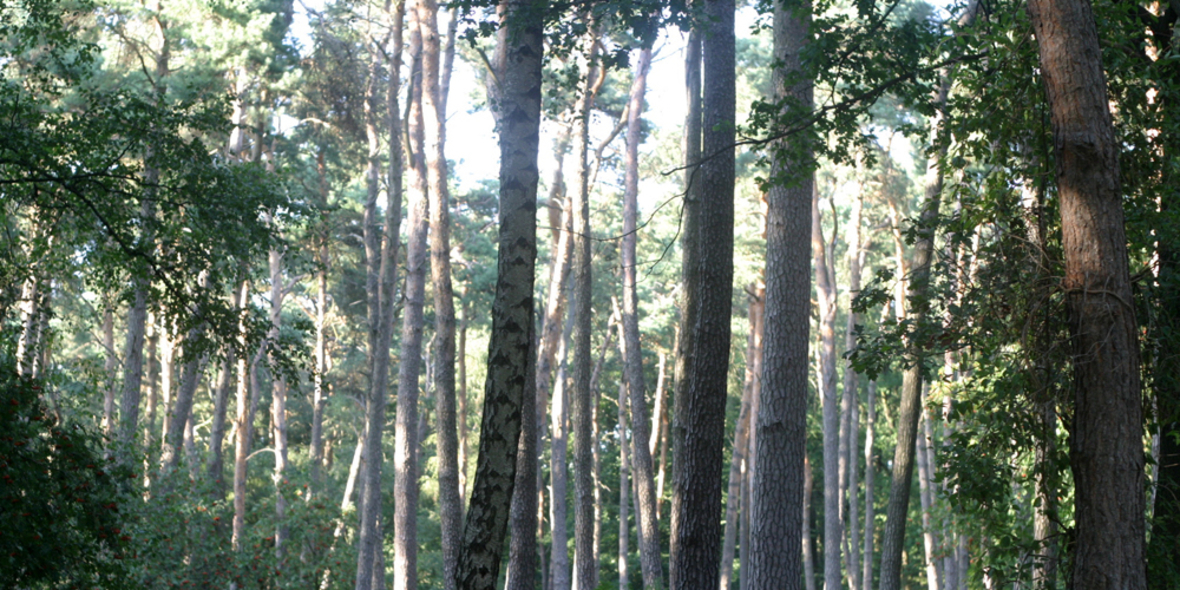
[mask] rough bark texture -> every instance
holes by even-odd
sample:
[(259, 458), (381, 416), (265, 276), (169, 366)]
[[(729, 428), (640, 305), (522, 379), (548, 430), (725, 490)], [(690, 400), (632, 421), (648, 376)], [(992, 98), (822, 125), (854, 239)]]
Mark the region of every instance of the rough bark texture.
[(623, 283), (622, 312), (623, 340), (625, 344), (625, 379), (629, 387), (634, 471), (638, 492), (641, 564), (645, 590), (657, 590), (662, 587), (662, 575), (652, 455), (651, 447), (648, 443), (650, 436), (639, 329), (638, 296), (636, 285), (636, 259), (639, 176), (639, 148), (647, 73), (650, 67), (652, 52), (650, 46), (640, 50), (629, 98), (627, 125), (623, 203), (623, 232), (621, 256)]
[(628, 522), (629, 516), (630, 460), (629, 446), (627, 442), (627, 399), (625, 383), (620, 383), (617, 400), (618, 410), (617, 416), (620, 463), (619, 473), (618, 550), (617, 562), (618, 588), (623, 589), (629, 588), (629, 570), (628, 565), (630, 528)]
[(590, 112), (594, 103), (600, 67), (596, 64), (598, 40), (597, 26), (592, 26), (589, 41), (591, 45), (588, 57), (591, 64), (585, 81), (586, 87), (580, 100), (576, 129), (575, 161), (579, 163), (577, 185), (571, 208), (574, 233), (573, 293), (572, 382), (571, 394), (574, 436), (575, 510), (575, 588), (585, 590), (594, 587), (593, 538), (594, 509), (593, 504), (591, 401), (590, 379), (593, 364), (591, 340), (592, 306), (592, 284), (589, 188), (590, 172), (588, 159)]
[(1135, 312), (1133, 306), (1120, 189), (1118, 150), (1108, 102), (1094, 15), (1088, 0), (1029, 0), (1028, 8), (1039, 49), (1041, 71), (1051, 112), (1065, 267), (1062, 287), (1066, 296), (1073, 362), (1075, 407), (1070, 453), (1076, 485), (1076, 544), (1073, 557), (1073, 583), (1078, 590), (1146, 588), (1145, 548), (1143, 418)]
[(700, 166), (701, 197), (698, 213), (710, 223), (700, 225), (696, 262), (699, 282), (694, 291), (699, 308), (691, 333), (685, 335), (694, 341), (693, 360), (687, 374), (687, 391), (677, 402), (674, 462), (670, 572), (670, 586), (677, 590), (718, 589), (721, 534), (720, 528), (726, 382), (729, 363), (733, 287), (734, 151), (735, 90), (734, 7), (733, 0), (709, 0), (704, 7), (709, 22), (703, 45), (704, 94), (702, 152), (708, 156)]
[[(699, 211), (703, 174), (700, 169), (702, 143), (701, 92), (702, 32), (695, 28), (690, 31), (686, 54), (686, 92), (688, 105), (685, 124), (684, 150), (685, 166), (685, 191), (683, 209), (681, 246), (682, 254), (682, 291), (674, 368), (673, 421), (678, 421), (682, 401), (687, 399), (689, 376), (695, 356), (695, 340), (691, 336), (699, 310), (697, 295), (699, 280), (697, 264), (699, 249)], [(683, 430), (678, 427), (671, 429), (674, 448), (682, 443)], [(666, 474), (664, 456), (662, 450), (661, 463), (661, 474)], [(659, 483), (659, 496), (663, 496), (663, 478)]]
[[(433, 283), (435, 322), (434, 378), (438, 427), (438, 469), (444, 590), (452, 590), (462, 519), (462, 500), (460, 493), (455, 386), (455, 339), (456, 323), (450, 261), (450, 197), (448, 185), (448, 165), (445, 155), (446, 129), (445, 98), (443, 94), (439, 33), (437, 24), (438, 0), (421, 0), (418, 5), (423, 48), (422, 54), (424, 127), (426, 139), (426, 157), (430, 202), (431, 278)], [(522, 421), (526, 409), (522, 406)]]
[(531, 362), (535, 361), (533, 296), (536, 252), (536, 219), (537, 161), (540, 117), (542, 44), (540, 30), (546, 3), (524, 0), (507, 0), (505, 5), (504, 66), (500, 73), (499, 128), (501, 154), (500, 185), (500, 222), (497, 283), (492, 312), (492, 333), (488, 357), (488, 371), (478, 464), (467, 514), (456, 577), (458, 587), (465, 590), (490, 590), (496, 587), (513, 488), (523, 399), (533, 394)]
[[(812, 173), (804, 171), (796, 184), (786, 186), (778, 182), (768, 191), (767, 218), (766, 317), (763, 345), (762, 390), (756, 420), (754, 470), (751, 504), (751, 545), (743, 577), (750, 576), (750, 590), (767, 590), (771, 588), (799, 588), (804, 563), (800, 563), (800, 550), (806, 530), (803, 525), (804, 470), (810, 300), (810, 256)], [(807, 109), (812, 104), (812, 85), (806, 81), (788, 89), (783, 80), (801, 68), (800, 55), (808, 38), (809, 6), (795, 12), (776, 6), (774, 17), (774, 53), (781, 66), (771, 74), (777, 97), (792, 97)], [(777, 156), (772, 163), (772, 175), (777, 179), (799, 174), (800, 164)]]
[(564, 192), (562, 168), (564, 154), (568, 146), (569, 134), (568, 130), (560, 135), (555, 145), (557, 164), (549, 200), (549, 215), (553, 240), (552, 258), (550, 263), (547, 301), (537, 354), (534, 395), (530, 407), (522, 407), (522, 431), (517, 461), (518, 465), (512, 503), (510, 561), (508, 590), (530, 590), (535, 587), (535, 574), (538, 564), (537, 538), (543, 525), (541, 497), (543, 493), (539, 465), (539, 449), (546, 425), (542, 415), (548, 402), (553, 370), (564, 323), (572, 245), (569, 200), (560, 198)]
[(732, 455), (728, 478), (727, 496), (723, 538), (719, 590), (729, 590), (734, 570), (735, 547), (738, 529), (739, 505), (744, 513), (749, 511), (749, 505), (742, 503), (742, 491), (749, 439), (753, 398), (759, 394), (758, 384), (761, 377), (760, 357), (764, 311), (764, 290), (752, 285), (747, 291), (749, 304), (749, 329), (746, 356), (746, 369), (738, 420), (735, 431)]

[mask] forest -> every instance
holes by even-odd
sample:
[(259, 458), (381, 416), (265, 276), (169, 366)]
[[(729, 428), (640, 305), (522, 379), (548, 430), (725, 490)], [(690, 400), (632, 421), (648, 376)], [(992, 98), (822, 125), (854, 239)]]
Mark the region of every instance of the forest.
[(1180, 588), (1180, 115), (1180, 3), (1153, 0), (0, 0), (0, 589), (692, 590), (1163, 590)]

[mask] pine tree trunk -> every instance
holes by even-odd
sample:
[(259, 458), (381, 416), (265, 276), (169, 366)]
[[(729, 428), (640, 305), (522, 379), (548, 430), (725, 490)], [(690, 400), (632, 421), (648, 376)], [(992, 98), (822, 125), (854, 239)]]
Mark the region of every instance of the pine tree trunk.
[(566, 368), (568, 329), (572, 328), (572, 313), (567, 325), (566, 337), (562, 339), (559, 352), (560, 361), (552, 398), (552, 408), (550, 414), (550, 436), (551, 440), (550, 469), (551, 500), (550, 504), (551, 548), (550, 562), (551, 590), (570, 590), (572, 584), (568, 547), (567, 513), (568, 443), (568, 404)]
[(630, 393), (630, 400), (634, 470), (638, 491), (641, 563), (645, 590), (657, 590), (662, 587), (662, 575), (652, 456), (649, 440), (648, 417), (639, 330), (638, 297), (636, 286), (636, 256), (639, 179), (639, 145), (641, 138), (641, 125), (647, 76), (653, 51), (648, 46), (640, 51), (629, 98), (627, 127), (623, 203), (623, 233), (621, 255), (623, 282), (622, 313), (623, 339), (625, 343), (625, 377)]
[[(275, 543), (276, 569), (281, 570), (283, 562), (283, 547), (287, 534), (287, 528), (284, 523), (286, 516), (286, 498), (283, 494), (283, 486), (288, 456), (287, 447), (286, 398), (287, 385), (285, 379), (272, 371), (271, 387), (272, 401), (271, 405), (272, 417), (272, 426), (275, 462), (272, 478), (275, 489), (275, 516), (276, 520)], [(282, 268), (283, 252), (273, 249), (269, 253), (269, 261), (271, 284), (271, 324), (270, 337), (273, 342), (277, 342), (281, 323), (281, 313), (284, 291)], [(271, 353), (273, 363), (275, 354), (273, 347)]]
[(698, 214), (710, 223), (700, 225), (695, 263), (700, 277), (694, 293), (699, 309), (691, 332), (685, 335), (693, 341), (693, 360), (687, 374), (687, 393), (676, 401), (678, 431), (675, 439), (670, 570), (670, 587), (676, 590), (717, 590), (719, 581), (721, 490), (726, 384), (730, 349), (733, 279), (735, 73), (734, 22), (735, 8), (733, 0), (709, 0), (704, 7), (709, 21), (703, 44), (704, 89), (702, 115), (702, 152), (710, 157), (700, 163), (701, 198)]
[(743, 494), (744, 466), (748, 462), (747, 451), (750, 447), (749, 433), (754, 399), (760, 392), (759, 384), (761, 371), (760, 358), (763, 328), (764, 289), (757, 285), (751, 285), (747, 290), (749, 305), (749, 329), (746, 356), (746, 368), (738, 420), (735, 432), (731, 463), (728, 480), (726, 512), (723, 536), (720, 582), (720, 590), (729, 590), (734, 570), (735, 547), (738, 529), (739, 511), (749, 512), (749, 504), (742, 504)]
[(824, 505), (824, 583), (827, 590), (838, 590), (841, 578), (840, 546), (843, 535), (841, 519), (839, 487), (839, 428), (840, 418), (836, 384), (835, 318), (837, 297), (834, 272), (834, 261), (829, 261), (822, 231), (822, 218), (817, 191), (812, 183), (812, 249), (815, 262), (818, 306), (820, 343), (817, 381), (822, 408), (822, 417)]
[(815, 590), (815, 567), (814, 546), (811, 534), (812, 511), (811, 500), (813, 493), (813, 480), (811, 467), (808, 459), (804, 457), (803, 477), (802, 510), (802, 525), (801, 532), (804, 590)]
[(630, 588), (628, 564), (630, 528), (628, 522), (630, 475), (629, 446), (627, 442), (627, 399), (625, 383), (620, 382), (617, 402), (618, 410), (617, 418), (620, 461), (619, 476), (618, 543), (617, 569), (618, 573), (618, 589), (623, 590)]
[[(843, 392), (841, 405), (842, 425), (840, 457), (842, 462), (841, 477), (842, 514), (845, 524), (844, 553), (846, 557), (846, 574), (850, 590), (861, 590), (861, 572), (858, 546), (858, 451), (859, 439), (858, 376), (849, 360), (844, 366)], [(853, 300), (861, 290), (861, 268), (864, 255), (861, 240), (863, 193), (859, 193), (852, 203), (848, 238), (849, 294), (848, 316), (845, 332), (845, 351), (852, 351), (856, 345), (855, 327), (860, 315), (852, 311)]]
[(573, 419), (575, 494), (575, 542), (574, 587), (578, 590), (593, 589), (594, 565), (592, 560), (593, 530), (593, 502), (591, 418), (591, 398), (590, 381), (593, 361), (591, 344), (592, 296), (591, 242), (589, 194), (590, 172), (588, 159), (590, 114), (598, 87), (599, 67), (597, 63), (598, 27), (593, 23), (590, 27), (588, 60), (591, 64), (585, 80), (586, 88), (578, 106), (575, 135), (575, 159), (578, 163), (578, 189), (574, 194), (571, 209), (574, 232), (573, 247), (573, 327), (572, 382), (571, 395)]
[(326, 345), (326, 318), (328, 301), (327, 297), (328, 289), (327, 274), (330, 262), (329, 251), (330, 229), (326, 218), (327, 213), (329, 191), (325, 161), (325, 149), (321, 148), (317, 154), (317, 170), (321, 213), (321, 218), (316, 231), (318, 267), (316, 273), (317, 286), (315, 328), (316, 332), (315, 349), (315, 365), (313, 379), (312, 414), (309, 455), (311, 487), (306, 497), (309, 501), (315, 495), (321, 492), (322, 469), (324, 460), (323, 418), (327, 399), (326, 376), (328, 369), (328, 355)]
[[(448, 165), (445, 155), (446, 129), (445, 99), (440, 81), (444, 73), (440, 71), (440, 43), (437, 22), (438, 0), (422, 0), (418, 3), (419, 25), (422, 31), (423, 92), (422, 96), (425, 124), (427, 172), (430, 198), (430, 227), (431, 277), (433, 284), (436, 339), (434, 373), (438, 427), (438, 469), (444, 590), (452, 590), (462, 519), (462, 500), (460, 492), (455, 386), (455, 315), (450, 260), (450, 198), (448, 184)], [(525, 415), (536, 411), (530, 403), (522, 404), (522, 424), (527, 421)], [(529, 431), (535, 437), (535, 421), (529, 421)], [(411, 511), (416, 516), (416, 502)]]
[[(813, 177), (806, 169), (780, 157), (772, 162), (773, 175), (796, 175), (797, 184), (786, 186), (778, 182), (769, 189), (767, 210), (766, 327), (763, 345), (762, 392), (755, 424), (754, 479), (751, 502), (751, 544), (742, 577), (750, 576), (750, 590), (766, 590), (772, 588), (796, 588), (802, 571), (810, 589), (814, 578), (806, 566), (812, 563), (807, 507), (810, 470), (805, 464), (805, 422), (808, 388), (807, 376), (810, 303), (810, 261), (808, 246), (811, 233)], [(802, 68), (798, 57), (807, 42), (811, 8), (807, 4), (792, 12), (777, 6), (774, 13), (774, 56), (782, 63), (771, 75), (777, 96), (794, 98), (806, 110), (812, 106), (812, 86), (808, 81), (786, 88), (784, 81)], [(804, 563), (800, 563), (800, 544), (804, 549)]]
[(1062, 287), (1066, 296), (1072, 348), (1075, 403), (1070, 455), (1076, 486), (1076, 543), (1073, 555), (1073, 584), (1080, 590), (1114, 588), (1133, 590), (1146, 588), (1145, 553), (1143, 416), (1137, 331), (1129, 272), (1120, 187), (1118, 144), (1111, 118), (1097, 32), (1090, 2), (1081, 0), (1050, 3), (1043, 0), (1029, 0), (1028, 10), (1039, 49), (1039, 59), (1051, 113), (1065, 265)]
[[(378, 229), (377, 205), (380, 181), (380, 151), (379, 112), (381, 93), (379, 88), (380, 74), (383, 68), (383, 47), (396, 28), (400, 33), (400, 20), (390, 13), (391, 26), (385, 39), (369, 38), (372, 54), (364, 101), (364, 115), (368, 162), (366, 177), (367, 195), (363, 219), (366, 271), (366, 283), (370, 380), (366, 403), (366, 419), (360, 509), (360, 524), (357, 543), (358, 551), (355, 583), (358, 590), (384, 587), (384, 569), (377, 570), (376, 564), (383, 553), (380, 517), (382, 510), (381, 480), (386, 401), (389, 375), (390, 346), (393, 329), (393, 287), (396, 270), (397, 229), (387, 221), (384, 234)], [(420, 293), (416, 300), (410, 292), (414, 270), (413, 261), (408, 254), (407, 271), (406, 317), (413, 315), (412, 305), (422, 306)], [(394, 221), (400, 221), (400, 194), (392, 193), (396, 186), (392, 186), (386, 215), (398, 208)], [(402, 414), (399, 410), (398, 415), (400, 432)], [(400, 135), (391, 137), (391, 141), (399, 141)], [(395, 473), (399, 466), (395, 452)], [(395, 515), (395, 543), (398, 538)]]
[(500, 174), (500, 222), (497, 287), (492, 310), (492, 332), (488, 358), (488, 374), (478, 463), (466, 520), (457, 573), (457, 586), (464, 590), (492, 590), (497, 582), (512, 495), (520, 430), (520, 412), (523, 401), (534, 394), (532, 364), (535, 360), (533, 291), (535, 274), (537, 161), (540, 118), (542, 45), (541, 32), (545, 3), (522, 0), (505, 0), (501, 40), (504, 60), (499, 79), (501, 169)]
[[(691, 335), (700, 309), (697, 293), (700, 280), (698, 275), (700, 208), (703, 174), (700, 169), (702, 148), (702, 32), (694, 27), (689, 33), (685, 62), (687, 108), (684, 139), (685, 195), (682, 211), (681, 248), (682, 252), (680, 316), (677, 331), (674, 372), (673, 412), (679, 417), (680, 401), (687, 398), (689, 378), (695, 358), (695, 341)], [(666, 472), (666, 452), (661, 448), (661, 464), (658, 497), (662, 499)], [(674, 446), (681, 444), (682, 429), (671, 432)]]

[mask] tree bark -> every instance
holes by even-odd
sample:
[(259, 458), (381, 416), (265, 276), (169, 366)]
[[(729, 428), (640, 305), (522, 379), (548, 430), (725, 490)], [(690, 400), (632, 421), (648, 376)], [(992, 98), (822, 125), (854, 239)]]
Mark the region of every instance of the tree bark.
[(921, 520), (924, 556), (924, 565), (928, 590), (941, 590), (940, 575), (938, 560), (935, 555), (938, 547), (932, 515), (933, 501), (933, 467), (929, 460), (931, 440), (930, 418), (924, 406), (920, 413), (921, 429), (916, 443), (917, 462), (921, 510)]
[(593, 362), (591, 340), (592, 306), (592, 271), (589, 194), (590, 172), (588, 159), (590, 115), (599, 86), (600, 66), (597, 62), (599, 35), (597, 24), (591, 18), (588, 57), (590, 65), (585, 81), (585, 91), (579, 102), (576, 124), (575, 158), (578, 163), (578, 190), (574, 193), (571, 207), (574, 232), (573, 255), (573, 309), (572, 400), (574, 439), (575, 507), (575, 589), (586, 590), (594, 587), (593, 538), (593, 503), (591, 401), (590, 381)]
[(550, 568), (550, 590), (569, 590), (572, 582), (568, 549), (567, 513), (568, 445), (568, 403), (566, 371), (567, 343), (573, 321), (572, 314), (566, 323), (567, 329), (564, 337), (561, 341), (559, 355), (561, 359), (552, 397), (552, 408), (550, 414), (550, 436), (551, 440), (550, 455), (550, 525), (551, 529)]
[[(813, 177), (809, 170), (810, 162), (793, 162), (778, 155), (772, 162), (772, 175), (777, 179), (795, 178), (796, 184), (775, 183), (768, 191), (766, 293), (766, 331), (763, 344), (762, 393), (756, 418), (754, 470), (751, 504), (751, 543), (748, 566), (750, 590), (766, 590), (772, 588), (798, 588), (801, 573), (810, 584), (814, 577), (803, 568), (810, 560), (800, 563), (800, 546), (810, 552), (804, 506), (809, 469), (805, 467), (805, 422), (808, 388), (807, 376), (810, 303), (810, 268), (809, 245)], [(793, 98), (803, 109), (811, 109), (813, 89), (807, 80), (787, 88), (784, 80), (802, 70), (800, 55), (807, 43), (811, 9), (808, 3), (791, 12), (777, 5), (774, 14), (774, 56), (781, 65), (773, 71), (772, 78), (777, 98)], [(805, 159), (810, 159), (810, 150), (804, 150)]]
[(649, 444), (650, 435), (639, 328), (638, 297), (636, 286), (636, 262), (639, 168), (639, 146), (647, 76), (653, 52), (649, 46), (640, 50), (629, 97), (627, 126), (623, 202), (623, 233), (621, 255), (623, 282), (622, 312), (623, 340), (625, 344), (625, 377), (631, 397), (630, 403), (634, 470), (638, 492), (641, 564), (645, 590), (657, 590), (662, 587), (662, 573), (651, 448)]
[(478, 464), (466, 519), (457, 572), (457, 586), (464, 590), (491, 590), (496, 586), (512, 494), (521, 424), (520, 409), (525, 399), (535, 395), (532, 364), (536, 359), (533, 297), (536, 250), (536, 213), (537, 161), (540, 118), (542, 45), (542, 18), (547, 4), (526, 0), (505, 0), (502, 36), (504, 62), (499, 77), (499, 123), (501, 155), (500, 184), (500, 222), (497, 283), (492, 312), (492, 334), (489, 346), (487, 383)]
[[(512, 590), (530, 590), (535, 587), (534, 575), (526, 575), (519, 572), (536, 572), (538, 556), (537, 538), (543, 526), (541, 494), (543, 493), (539, 465), (540, 444), (546, 427), (543, 417), (548, 402), (553, 370), (564, 325), (572, 251), (570, 199), (561, 198), (565, 191), (562, 172), (564, 155), (569, 143), (568, 126), (555, 143), (556, 167), (549, 200), (549, 215), (553, 240), (552, 258), (550, 263), (547, 302), (543, 317), (535, 374), (535, 391), (530, 418), (528, 409), (522, 409), (522, 430), (512, 508), (512, 534), (508, 588)], [(543, 583), (547, 583), (547, 578), (542, 576)], [(531, 425), (525, 424), (531, 417)]]
[[(366, 178), (367, 196), (364, 213), (364, 232), (370, 380), (366, 406), (366, 419), (363, 461), (364, 473), (361, 492), (357, 566), (355, 585), (357, 590), (381, 589), (384, 585), (384, 568), (375, 567), (383, 555), (380, 515), (382, 503), (381, 476), (383, 461), (383, 439), (391, 344), (394, 319), (394, 290), (400, 217), (400, 183), (390, 185), (384, 234), (378, 229), (377, 206), (381, 171), (379, 116), (381, 92), (379, 84), (383, 61), (383, 48), (391, 35), (400, 37), (402, 4), (398, 3), (396, 13), (387, 1), (386, 10), (391, 26), (384, 40), (371, 36), (368, 40), (373, 55), (369, 70), (364, 102), (365, 128), (368, 150)], [(406, 322), (413, 314), (413, 304), (421, 305), (421, 295), (415, 300), (407, 286)], [(412, 284), (413, 260), (408, 257), (407, 285)], [(390, 142), (400, 142), (400, 133), (391, 133)], [(400, 539), (397, 520), (395, 515), (395, 540)], [(400, 67), (400, 61), (391, 60), (391, 67)], [(395, 473), (399, 466), (395, 448)], [(402, 414), (399, 410), (398, 415), (400, 432)], [(400, 57), (400, 52), (395, 49), (394, 55)], [(415, 354), (414, 368), (419, 360)], [(396, 48), (402, 47), (398, 38)], [(395, 585), (400, 581), (395, 574)]]
[(627, 403), (626, 387), (624, 383), (620, 381), (617, 401), (618, 409), (617, 419), (620, 460), (619, 482), (618, 543), (617, 571), (618, 575), (618, 589), (624, 590), (630, 587), (628, 565), (630, 528), (628, 524), (629, 516), (628, 512), (630, 500), (628, 496), (630, 485), (630, 465), (627, 438)]
[(746, 368), (738, 421), (735, 431), (733, 449), (728, 481), (726, 511), (723, 539), (720, 579), (720, 590), (728, 590), (732, 580), (740, 505), (743, 512), (749, 512), (749, 505), (742, 503), (742, 485), (747, 457), (753, 400), (761, 392), (758, 386), (761, 376), (760, 356), (762, 340), (764, 305), (764, 289), (757, 285), (751, 285), (747, 290), (749, 306), (749, 328), (746, 357)]
[[(439, 493), (444, 590), (452, 590), (462, 521), (462, 500), (460, 492), (455, 386), (455, 331), (456, 325), (450, 259), (450, 197), (448, 185), (448, 165), (445, 155), (446, 129), (445, 99), (441, 84), (444, 73), (440, 68), (440, 42), (437, 22), (438, 0), (420, 0), (418, 7), (422, 40), (423, 106), (425, 123), (427, 176), (430, 199), (430, 227), (431, 277), (433, 284), (435, 319), (435, 343), (434, 374), (438, 428), (438, 445)], [(522, 424), (526, 421), (525, 416), (533, 407), (526, 402), (522, 407)], [(530, 421), (529, 428), (535, 437), (535, 426)], [(410, 512), (416, 519), (416, 502)]]
[(719, 583), (721, 487), (726, 391), (731, 329), (733, 268), (735, 76), (734, 0), (708, 0), (704, 8), (709, 22), (703, 45), (704, 92), (702, 153), (708, 156), (700, 165), (702, 191), (698, 214), (710, 223), (699, 225), (699, 247), (695, 261), (700, 278), (694, 294), (700, 307), (691, 333), (685, 335), (693, 341), (693, 360), (687, 374), (687, 393), (677, 400), (677, 434), (675, 439), (670, 574), (670, 587), (679, 590), (702, 589), (715, 590)]
[[(840, 457), (841, 461), (841, 511), (845, 524), (844, 553), (846, 557), (846, 574), (850, 590), (860, 590), (861, 584), (858, 544), (858, 458), (857, 453), (859, 440), (858, 376), (850, 361), (845, 363), (841, 407), (842, 420)], [(856, 345), (855, 327), (860, 315), (853, 311), (852, 304), (861, 289), (861, 268), (864, 255), (861, 242), (861, 233), (863, 194), (859, 193), (852, 203), (848, 239), (848, 264), (849, 268), (848, 315), (845, 333), (845, 351), (852, 351)]]
[(817, 192), (813, 182), (812, 209), (812, 250), (815, 263), (820, 345), (817, 381), (822, 410), (824, 517), (824, 582), (826, 590), (837, 590), (841, 579), (840, 547), (843, 534), (841, 521), (839, 475), (840, 466), (839, 447), (840, 414), (836, 386), (835, 320), (837, 295), (836, 291), (834, 261), (829, 258), (822, 229), (822, 215)]
[(804, 590), (815, 590), (815, 567), (814, 546), (811, 535), (811, 516), (812, 512), (811, 500), (813, 493), (813, 480), (811, 466), (808, 459), (804, 456), (803, 478), (802, 525), (801, 536), (803, 568)]
[(1039, 49), (1039, 61), (1051, 113), (1065, 265), (1064, 290), (1070, 328), (1075, 402), (1070, 454), (1076, 486), (1076, 544), (1073, 557), (1073, 582), (1079, 590), (1117, 588), (1132, 590), (1146, 588), (1145, 548), (1143, 418), (1137, 328), (1130, 281), (1119, 172), (1118, 144), (1112, 123), (1094, 15), (1088, 0), (1074, 0), (1052, 3), (1041, 0), (1029, 0), (1028, 10)]

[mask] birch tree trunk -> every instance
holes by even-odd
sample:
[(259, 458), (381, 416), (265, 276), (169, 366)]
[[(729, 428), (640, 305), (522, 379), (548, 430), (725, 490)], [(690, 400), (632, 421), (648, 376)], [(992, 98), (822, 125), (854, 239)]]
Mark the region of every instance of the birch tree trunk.
[(873, 578), (873, 564), (875, 533), (875, 502), (874, 498), (875, 486), (875, 472), (874, 443), (876, 419), (876, 381), (870, 381), (867, 389), (866, 434), (864, 453), (865, 457), (865, 508), (863, 542), (863, 563), (862, 580), (865, 588), (871, 587)]
[(491, 590), (496, 586), (511, 501), (521, 424), (520, 413), (523, 401), (535, 395), (532, 363), (536, 361), (533, 298), (536, 250), (536, 213), (537, 161), (541, 98), (542, 26), (545, 3), (522, 0), (505, 0), (501, 41), (504, 59), (500, 73), (499, 125), (501, 154), (500, 185), (500, 222), (497, 287), (492, 310), (492, 334), (489, 346), (487, 383), (478, 464), (467, 515), (456, 577), (458, 587), (467, 590)]

